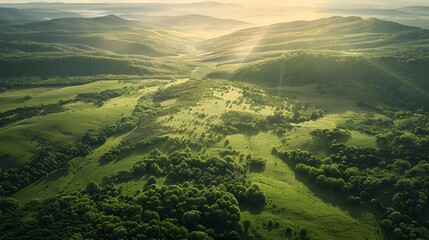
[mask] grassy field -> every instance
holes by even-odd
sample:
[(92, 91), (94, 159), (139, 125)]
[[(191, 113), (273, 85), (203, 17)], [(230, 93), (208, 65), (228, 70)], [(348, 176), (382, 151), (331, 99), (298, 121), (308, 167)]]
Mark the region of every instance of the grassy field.
[[(64, 105), (66, 110), (62, 112), (45, 115), (34, 116), (5, 126), (0, 129), (0, 143), (2, 146), (0, 149), (0, 156), (3, 156), (0, 162), (0, 167), (8, 167), (19, 166), (29, 160), (37, 150), (40, 144), (55, 144), (60, 143), (64, 144), (69, 143), (82, 136), (89, 130), (102, 128), (105, 125), (115, 121), (122, 117), (130, 116), (135, 107), (136, 103), (143, 93), (153, 91), (153, 89), (149, 88), (147, 90), (143, 89), (134, 92), (130, 95), (126, 95), (108, 100), (106, 103), (99, 107), (91, 103), (76, 102)], [(151, 81), (146, 80), (142, 81), (101, 81), (80, 86), (76, 86), (61, 88), (38, 88), (12, 91), (2, 94), (2, 98), (8, 100), (3, 103), (0, 108), (4, 110), (13, 109), (18, 107), (54, 103), (60, 100), (66, 100), (74, 98), (77, 94), (87, 92), (100, 92), (109, 89), (121, 89), (125, 87), (133, 87), (137, 88), (141, 85), (149, 84)], [(33, 96), (32, 100), (22, 103), (18, 103), (15, 101), (29, 94)]]
[[(99, 160), (102, 155), (119, 144), (128, 134), (108, 138), (107, 142), (86, 156), (73, 159), (70, 162), (73, 166), (70, 171), (58, 171), (51, 173), (48, 177), (37, 182), (17, 193), (15, 197), (25, 203), (34, 198), (44, 199), (62, 192), (84, 188), (89, 181), (101, 182), (102, 176), (107, 176), (122, 170), (128, 170), (136, 161), (140, 160), (140, 155), (130, 156), (117, 162), (101, 165)], [(151, 81), (143, 82), (137, 82), (144, 85), (151, 84), (151, 86), (140, 90), (136, 93), (130, 96), (116, 98), (109, 101), (101, 107), (96, 107), (92, 104), (84, 103), (76, 103), (68, 106), (69, 111), (65, 112), (61, 118), (57, 116), (51, 121), (56, 124), (64, 128), (69, 126), (68, 130), (76, 135), (74, 137), (80, 136), (85, 133), (88, 129), (97, 129), (105, 124), (123, 116), (128, 116), (132, 113), (139, 98), (145, 94), (153, 92), (157, 90), (159, 86), (152, 86)], [(55, 141), (63, 140), (67, 138), (59, 133), (54, 137)], [(70, 120), (77, 118), (84, 120), (77, 123)], [(52, 126), (45, 131), (56, 133), (59, 131), (52, 131)], [(107, 86), (114, 87), (118, 85), (112, 84)], [(162, 81), (156, 84), (163, 84), (166, 83)], [(69, 140), (75, 139), (71, 135)]]
[[(96, 149), (85, 157), (76, 158), (70, 161), (72, 165), (72, 169), (68, 171), (65, 170), (57, 171), (50, 173), (48, 177), (37, 182), (24, 189), (13, 196), (25, 204), (35, 198), (40, 199), (45, 199), (53, 196), (59, 193), (76, 190), (84, 189), (88, 182), (93, 181), (100, 183), (103, 177), (111, 175), (120, 171), (128, 170), (135, 162), (139, 161), (144, 154), (138, 154), (129, 156), (118, 161), (114, 161), (107, 164), (102, 165), (99, 160), (102, 155), (119, 144), (127, 135), (128, 134), (110, 138), (104, 145)], [(140, 187), (142, 185), (140, 181), (139, 183)]]
[[(272, 146), (281, 150), (288, 149), (311, 149), (312, 143), (310, 132), (318, 128), (335, 128), (337, 123), (354, 114), (353, 110), (345, 112), (331, 113), (318, 120), (295, 124), (293, 129), (283, 137), (279, 137), (269, 132), (260, 132), (256, 135), (248, 135), (236, 134), (227, 136), (206, 151), (206, 155), (215, 155), (224, 148), (225, 139), (230, 141), (229, 145), (243, 154), (250, 154), (267, 160), (265, 171), (259, 173), (253, 172), (249, 173), (249, 178), (267, 194), (268, 204), (264, 211), (256, 212), (242, 208), (242, 219), (252, 220), (252, 230), (262, 234), (265, 239), (277, 239), (281, 236), (280, 230), (290, 227), (296, 232), (304, 228), (308, 230), (311, 239), (382, 239), (373, 216), (359, 209), (354, 210), (352, 216), (346, 206), (335, 206), (316, 195), (302, 182), (297, 179), (294, 173), (285, 163), (271, 155)], [(4, 143), (20, 141), (21, 145), (2, 147), (3, 152), (20, 147), (19, 154), (13, 156), (18, 159), (29, 159), (32, 153), (37, 147), (37, 140), (31, 140), (31, 136), (65, 142), (70, 141), (82, 134), (87, 130), (99, 127), (122, 116), (130, 115), (140, 97), (147, 93), (154, 93), (159, 89), (158, 85), (142, 89), (131, 95), (111, 99), (100, 108), (88, 103), (79, 103), (68, 104), (65, 112), (27, 119), (1, 129)], [(101, 156), (119, 144), (131, 133), (109, 138), (106, 143), (94, 150), (89, 155), (71, 160), (72, 169), (52, 172), (49, 175), (12, 196), (25, 203), (34, 198), (45, 199), (60, 193), (84, 188), (88, 182), (93, 181), (100, 183), (103, 177), (128, 169), (145, 155), (147, 151), (133, 151), (122, 156), (120, 160), (102, 165), (99, 160)], [(243, 89), (236, 87), (218, 87), (206, 90), (210, 94), (193, 106), (185, 107), (175, 114), (159, 117), (157, 121), (169, 129), (167, 136), (196, 140), (204, 133), (209, 133), (212, 125), (220, 122), (219, 116), (228, 111), (242, 111), (266, 116), (274, 113), (274, 107), (268, 106), (261, 108), (252, 107), (242, 93)], [(120, 88), (134, 84), (114, 81), (94, 83), (89, 85), (59, 89), (44, 89), (58, 98), (70, 98), (82, 90), (100, 91), (104, 89)], [(311, 104), (320, 96), (327, 96), (318, 102), (327, 108), (333, 100), (325, 94), (304, 96), (305, 88), (290, 89), (291, 99)], [(374, 146), (376, 138), (357, 132), (352, 132), (350, 143), (365, 146)], [(144, 185), (146, 177), (119, 184), (127, 194), (132, 194)], [(48, 95), (41, 88), (17, 91), (20, 96), (31, 93), (35, 96), (32, 103), (36, 104)], [(160, 102), (160, 106), (165, 109), (181, 104), (177, 97)], [(269, 230), (263, 227), (269, 219), (279, 221), (279, 229)], [(184, 79), (170, 83), (162, 88), (188, 82)], [(12, 136), (23, 136), (21, 140), (8, 141)], [(356, 106), (351, 99), (344, 108)], [(157, 178), (158, 184), (162, 184), (165, 178)], [(9, 108), (14, 106), (7, 102)], [(358, 112), (358, 108), (351, 108)], [(25, 146), (28, 150), (22, 151)]]
[[(1, 94), (0, 99), (2, 103), (0, 107), (0, 111), (4, 112), (13, 109), (26, 106), (33, 106), (43, 104), (49, 104), (56, 103), (61, 100), (68, 100), (74, 98), (76, 95), (87, 92), (100, 92), (104, 90), (111, 89), (120, 89), (124, 87), (138, 86), (135, 82), (129, 81), (100, 81), (96, 82), (78, 86), (60, 87), (46, 87), (34, 88), (15, 90), (8, 91)], [(19, 100), (24, 98), (27, 94), (32, 97), (29, 101), (19, 102)]]
[[(268, 197), (269, 202), (269, 206), (267, 210), (256, 214), (249, 211), (242, 212), (244, 219), (251, 220), (254, 227), (258, 229), (268, 239), (278, 239), (281, 235), (279, 231), (289, 227), (297, 231), (304, 228), (309, 230), (309, 235), (311, 239), (343, 239), (347, 238), (354, 239), (383, 239), (378, 231), (374, 217), (363, 212), (361, 216), (352, 217), (349, 213), (338, 206), (334, 206), (320, 198), (310, 191), (308, 187), (296, 179), (294, 172), (285, 164), (271, 155), (271, 147), (281, 147), (282, 144), (278, 137), (268, 133), (261, 133), (256, 136), (250, 137), (243, 135), (235, 135), (226, 137), (230, 140), (230, 146), (244, 154), (251, 154), (256, 157), (260, 157), (268, 160), (264, 172), (260, 173), (251, 173), (250, 178), (262, 188)], [(263, 228), (262, 224), (274, 219), (280, 223), (280, 228), (269, 231)]]
[[(270, 207), (265, 211), (256, 214), (245, 209), (242, 213), (243, 219), (251, 220), (254, 228), (267, 239), (278, 239), (280, 235), (279, 231), (289, 227), (297, 231), (301, 228), (309, 229), (311, 239), (381, 239), (382, 237), (378, 229), (374, 216), (363, 211), (358, 216), (353, 216), (345, 210), (338, 206), (334, 206), (317, 196), (303, 183), (296, 179), (292, 170), (280, 160), (271, 155), (272, 146), (281, 149), (311, 148), (311, 131), (318, 128), (335, 128), (337, 123), (347, 116), (354, 113), (349, 111), (344, 113), (329, 114), (320, 120), (296, 124), (294, 129), (284, 138), (289, 139), (284, 147), (280, 138), (268, 132), (262, 132), (255, 136), (237, 135), (229, 135), (225, 139), (229, 140), (231, 146), (243, 154), (251, 154), (268, 160), (265, 171), (261, 173), (251, 173), (250, 178), (262, 188), (268, 197)], [(206, 99), (198, 103), (196, 107), (184, 110), (175, 115), (171, 121), (167, 117), (159, 119), (162, 123), (174, 129), (191, 130), (182, 134), (172, 134), (172, 136), (197, 139), (203, 131), (208, 131), (207, 123), (198, 120), (197, 113), (207, 114), (208, 118), (218, 115), (230, 110), (236, 110), (257, 113), (249, 109), (249, 105), (244, 104), (238, 105), (233, 104), (231, 108), (226, 104), (228, 100), (232, 102), (240, 98), (240, 90), (236, 88), (228, 90), (213, 92), (213, 99)], [(353, 131), (350, 142), (359, 146), (374, 146), (375, 138)], [(269, 231), (263, 228), (263, 223), (271, 219), (276, 219), (280, 224), (280, 228)], [(215, 155), (219, 150), (224, 149), (224, 139), (208, 150), (206, 154)], [(303, 98), (305, 90), (301, 88), (296, 98), (303, 102), (315, 100), (317, 96), (309, 96)], [(258, 113), (268, 115), (273, 113), (273, 109), (267, 108)], [(359, 112), (353, 101), (344, 103), (346, 108), (352, 106)], [(322, 98), (321, 102), (333, 106), (330, 99), (326, 100)], [(330, 98), (326, 95), (322, 95), (325, 99)], [(198, 122), (194, 128), (192, 123)]]

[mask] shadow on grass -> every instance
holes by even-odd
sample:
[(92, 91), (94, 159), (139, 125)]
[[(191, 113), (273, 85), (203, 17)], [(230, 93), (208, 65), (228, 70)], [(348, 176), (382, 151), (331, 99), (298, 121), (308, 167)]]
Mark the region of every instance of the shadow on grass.
[(367, 203), (363, 204), (356, 204), (348, 203), (346, 196), (341, 193), (340, 191), (336, 191), (331, 189), (324, 188), (318, 185), (305, 176), (301, 176), (295, 173), (294, 169), (296, 164), (288, 163), (290, 162), (282, 161), (286, 164), (292, 169), (296, 179), (305, 184), (310, 190), (313, 193), (324, 202), (332, 205), (338, 207), (344, 211), (348, 212), (354, 219), (368, 213), (376, 214), (376, 211), (373, 211), (371, 206)]
[(252, 214), (254, 215), (258, 215), (262, 213), (264, 211), (265, 207), (266, 206), (255, 206), (248, 204), (244, 203), (240, 203), (239, 206), (241, 211), (247, 211)]
[(249, 170), (252, 173), (263, 173), (265, 170), (265, 165), (263, 166), (254, 166), (250, 165)]
[(70, 170), (62, 169), (61, 170), (57, 170), (53, 172), (52, 172), (44, 179), (47, 181), (54, 181), (62, 177), (64, 177), (68, 175), (69, 171)]
[(103, 155), (99, 160), (99, 165), (101, 166), (106, 165), (112, 163), (114, 164), (121, 161), (125, 158), (140, 154), (146, 154), (157, 148), (166, 152), (166, 150), (170, 146), (164, 143), (158, 143), (156, 144), (150, 145), (134, 148), (136, 149), (125, 150), (118, 154), (120, 155), (115, 156), (114, 159), (103, 158)]

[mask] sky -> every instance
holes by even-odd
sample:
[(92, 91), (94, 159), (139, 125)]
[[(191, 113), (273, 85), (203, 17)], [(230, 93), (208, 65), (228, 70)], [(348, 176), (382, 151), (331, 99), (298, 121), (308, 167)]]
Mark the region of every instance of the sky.
[[(237, 3), (246, 6), (273, 6), (296, 7), (330, 7), (328, 8), (337, 7), (374, 7), (392, 8), (404, 6), (419, 5), (429, 5), (429, 0), (376, 0), (378, 1), (370, 0), (358, 0), (360, 1), (352, 0), (302, 0), (298, 1), (288, 0), (266, 0), (262, 1), (258, 0), (217, 0), (218, 2), (231, 3)], [(181, 3), (198, 2), (198, 0), (44, 0), (47, 2), (65, 2), (69, 3), (73, 2), (80, 3), (91, 3), (100, 2), (117, 3), (132, 2), (136, 3), (140, 2), (173, 3)], [(41, 0), (0, 0), (0, 3), (12, 3), (35, 2), (41, 2)]]

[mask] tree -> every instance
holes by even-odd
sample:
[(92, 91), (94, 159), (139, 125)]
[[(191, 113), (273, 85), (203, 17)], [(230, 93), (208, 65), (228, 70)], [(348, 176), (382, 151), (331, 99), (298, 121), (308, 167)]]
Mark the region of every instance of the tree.
[(192, 211), (188, 211), (183, 214), (181, 222), (182, 224), (183, 225), (189, 229), (192, 229), (199, 224), (201, 217), (201, 212), (196, 210), (190, 210)]
[(248, 231), (251, 225), (251, 221), (249, 220), (245, 220), (244, 222), (243, 220), (243, 225), (245, 232), (249, 232)]
[(307, 234), (307, 230), (305, 229), (301, 229), (299, 234), (299, 238), (303, 240), (306, 238)]
[(99, 192), (101, 188), (100, 187), (98, 184), (93, 181), (92, 181), (88, 183), (86, 187), (86, 192), (88, 192), (90, 194), (94, 194)]
[(389, 141), (387, 137), (385, 136), (378, 136), (376, 139), (377, 146), (380, 148), (387, 148), (389, 144)]
[(127, 235), (127, 231), (125, 227), (121, 226), (117, 227), (113, 230), (113, 238), (116, 239), (122, 239), (126, 237)]
[(24, 96), (23, 100), (26, 101), (30, 100), (31, 98), (32, 100), (32, 96), (28, 95), (27, 95), (25, 96)]
[(212, 240), (214, 239), (210, 237), (207, 233), (199, 231), (194, 231), (190, 233), (188, 237), (188, 240)]
[(276, 156), (278, 153), (278, 149), (275, 147), (273, 147), (271, 151), (271, 154)]
[(151, 220), (155, 220), (159, 221), (160, 219), (160, 217), (158, 213), (154, 211), (150, 210), (145, 210), (143, 214), (143, 220), (146, 222), (150, 222)]
[(288, 226), (285, 230), (285, 235), (289, 240), (292, 236), (292, 229), (289, 227)]
[(154, 176), (150, 176), (148, 180), (147, 181), (146, 186), (148, 186), (156, 184), (156, 178)]
[(19, 200), (17, 200), (13, 198), (4, 198), (0, 199), (0, 211), (5, 212), (14, 211), (18, 208), (20, 204)]
[(381, 226), (384, 230), (389, 231), (393, 228), (393, 222), (389, 219), (383, 219), (381, 222)]

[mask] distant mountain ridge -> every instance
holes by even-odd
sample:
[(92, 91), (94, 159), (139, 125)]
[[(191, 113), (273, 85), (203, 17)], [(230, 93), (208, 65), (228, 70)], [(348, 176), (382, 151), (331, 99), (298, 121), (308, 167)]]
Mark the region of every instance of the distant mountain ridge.
[(251, 23), (233, 19), (228, 19), (220, 18), (197, 14), (186, 14), (188, 15), (170, 16), (153, 16), (147, 17), (142, 19), (142, 21), (147, 23), (152, 22), (159, 25), (180, 30), (195, 31), (203, 31), (208, 33), (221, 32), (224, 34), (230, 32), (248, 27), (252, 25)]
[(315, 50), (362, 51), (366, 49), (371, 49), (390, 46), (403, 43), (408, 41), (427, 40), (429, 30), (403, 25), (393, 22), (380, 20), (375, 18), (365, 19), (358, 17), (331, 17), (310, 21), (297, 21), (284, 23), (280, 23), (267, 26), (245, 29), (223, 36), (203, 41), (199, 44), (199, 48), (212, 53), (208, 55), (213, 59), (228, 55), (233, 56), (241, 53), (245, 54), (270, 52), (275, 51), (283, 51), (304, 49), (305, 50)]
[(428, 29), (429, 27), (429, 20), (427, 17), (429, 14), (429, 6), (408, 6), (410, 7), (394, 8), (360, 8), (338, 9), (328, 9), (320, 10), (320, 12), (330, 14), (338, 15), (342, 15), (346, 16), (351, 15), (366, 17), (373, 17), (395, 22), (402, 24), (414, 26), (421, 27)]
[(94, 50), (106, 50), (113, 53), (120, 54), (142, 55), (151, 56), (166, 56), (178, 54), (183, 51), (183, 42), (186, 40), (181, 35), (173, 30), (169, 30), (148, 25), (135, 21), (127, 20), (112, 14), (101, 17), (91, 18), (62, 18), (45, 21), (2, 27), (0, 34), (0, 40), (7, 41), (25, 41), (43, 43), (53, 43), (66, 44), (72, 47), (75, 45), (85, 45)]
[(105, 16), (93, 18), (76, 17), (70, 18), (59, 18), (46, 21), (36, 22), (21, 25), (17, 25), (10, 28), (17, 29), (23, 29), (33, 31), (59, 31), (57, 32), (66, 31), (83, 31), (104, 30), (109, 29), (129, 27), (138, 25), (138, 23), (133, 21), (126, 20), (115, 15), (111, 14)]
[(2, 5), (0, 4), (0, 22), (8, 22), (8, 24), (3, 24), (3, 26), (11, 25), (16, 24), (23, 24), (32, 22), (43, 21), (49, 19), (57, 18), (62, 17), (62, 18), (73, 17), (77, 17), (78, 14), (70, 12), (57, 11), (53, 11), (41, 9), (20, 9), (8, 7), (1, 7)]

